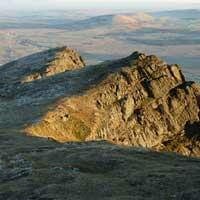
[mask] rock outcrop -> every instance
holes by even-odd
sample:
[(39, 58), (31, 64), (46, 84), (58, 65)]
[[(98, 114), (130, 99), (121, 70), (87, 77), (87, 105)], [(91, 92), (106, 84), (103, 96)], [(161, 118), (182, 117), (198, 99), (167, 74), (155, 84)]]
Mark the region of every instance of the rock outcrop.
[[(34, 80), (43, 78), (54, 75), (60, 73), (72, 70), (79, 69), (85, 66), (85, 64), (81, 57), (82, 56), (79, 56), (77, 52), (73, 50), (66, 47), (61, 47), (63, 48), (54, 49), (51, 51), (47, 51), (47, 56), (41, 56), (42, 62), (46, 62), (41, 64), (44, 66), (37, 69), (37, 68), (32, 70), (32, 73), (27, 76), (24, 77), (22, 81), (23, 82), (29, 82)], [(50, 53), (53, 56), (49, 56)]]
[[(11, 92), (7, 94), (1, 89), (2, 98), (0, 108), (4, 114), (0, 114), (0, 126), (10, 126), (24, 131), (29, 135), (50, 138), (59, 142), (76, 141), (103, 140), (107, 140), (116, 144), (149, 148), (160, 151), (171, 151), (190, 156), (200, 156), (200, 128), (199, 124), (200, 120), (200, 90), (199, 86), (193, 82), (187, 82), (178, 65), (169, 65), (164, 62), (155, 56), (149, 56), (136, 52), (126, 58), (115, 61), (109, 61), (99, 65), (83, 67), (84, 63), (80, 57), (74, 52), (67, 55), (68, 49), (65, 56), (61, 52), (61, 60), (56, 60), (57, 66), (49, 64), (45, 71), (45, 79), (31, 78), (32, 74), (29, 76), (20, 76), (16, 79), (23, 80), (17, 85), (11, 84)], [(10, 69), (14, 69), (15, 64), (12, 63), (7, 65)], [(78, 69), (80, 70), (63, 72), (69, 69)], [(5, 114), (5, 109), (9, 107), (10, 112)], [(18, 65), (18, 68), (23, 67), (27, 70), (30, 68)], [(4, 72), (0, 76), (5, 80)], [(44, 66), (40, 64), (42, 71)], [(5, 71), (7, 67), (2, 67)]]
[(85, 66), (85, 64), (83, 60), (79, 54), (74, 50), (66, 47), (64, 46), (65, 47), (51, 49), (46, 51), (34, 54), (20, 59), (7, 64), (1, 67), (0, 71), (1, 73), (1, 82), (3, 81), (7, 84), (11, 82), (22, 82), (20, 83), (28, 82), (54, 75), (68, 71), (72, 70), (79, 69)]

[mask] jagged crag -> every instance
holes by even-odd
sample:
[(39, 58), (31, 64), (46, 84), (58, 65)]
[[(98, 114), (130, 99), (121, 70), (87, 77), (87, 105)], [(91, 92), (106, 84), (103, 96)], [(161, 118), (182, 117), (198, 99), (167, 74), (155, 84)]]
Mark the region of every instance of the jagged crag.
[[(73, 50), (63, 47), (31, 55), (0, 67), (0, 135), (2, 140), (1, 149), (8, 148), (14, 148), (16, 152), (9, 151), (1, 155), (0, 170), (5, 170), (1, 177), (4, 192), (0, 192), (0, 196), (4, 199), (36, 199), (42, 196), (49, 199), (56, 199), (55, 195), (59, 188), (59, 183), (64, 175), (63, 162), (59, 159), (66, 154), (67, 164), (72, 173), (78, 173), (78, 178), (86, 178), (84, 174), (100, 174), (104, 177), (106, 173), (118, 174), (114, 166), (119, 166), (119, 170), (124, 169), (123, 162), (131, 166), (136, 160), (131, 158), (129, 150), (133, 156), (139, 154), (138, 162), (144, 162), (145, 156), (149, 156), (146, 160), (155, 158), (168, 161), (162, 165), (168, 170), (170, 163), (178, 163), (186, 165), (185, 172), (189, 173), (190, 162), (197, 163), (191, 165), (194, 174), (186, 177), (178, 178), (177, 181), (189, 180), (196, 172), (199, 166), (199, 161), (174, 155), (161, 155), (148, 150), (175, 152), (187, 156), (200, 157), (200, 86), (193, 82), (186, 81), (179, 65), (169, 65), (153, 55), (149, 56), (136, 52), (127, 57), (114, 61), (109, 61), (93, 66), (86, 66), (82, 58)], [(164, 178), (163, 180), (180, 184), (179, 190), (167, 185), (169, 197), (165, 192), (155, 196), (155, 189), (149, 188), (142, 194), (137, 189), (136, 199), (188, 199), (187, 197), (195, 199), (199, 194), (199, 189), (192, 192), (200, 178), (195, 179), (193, 183), (182, 184), (175, 182), (177, 169), (173, 168), (174, 178), (170, 181)], [(44, 188), (44, 194), (40, 191), (30, 193), (28, 184), (23, 186), (26, 194), (22, 197), (18, 192), (19, 186), (15, 185), (16, 188), (11, 191), (6, 188), (8, 182), (18, 180), (29, 184), (28, 178), (32, 180), (38, 188), (37, 176), (46, 176), (40, 184), (48, 182), (50, 171), (44, 173), (40, 170), (48, 166), (48, 161), (51, 169), (56, 168), (61, 173), (57, 183)], [(131, 186), (135, 188), (142, 184), (144, 188), (146, 183), (139, 183), (142, 178), (146, 179), (152, 173), (150, 169), (155, 163), (151, 162), (151, 167), (145, 169), (148, 173), (142, 177), (142, 170), (137, 181), (124, 186), (127, 191), (121, 192), (122, 196), (115, 192), (113, 185), (105, 189), (106, 196), (99, 195), (105, 199), (111, 199), (107, 193), (116, 195), (113, 199), (131, 199), (134, 195), (125, 197)], [(80, 189), (80, 195), (76, 196), (73, 192), (69, 194), (68, 199), (92, 199), (93, 193), (89, 190), (87, 195), (83, 196), (84, 189), (83, 185), (73, 183)], [(35, 148), (35, 143), (39, 150), (25, 152), (18, 149), (23, 148), (27, 150), (28, 146)], [(16, 169), (9, 166), (8, 157), (17, 165), (22, 166)], [(129, 146), (129, 148), (115, 146), (99, 141), (104, 140), (118, 145)], [(117, 189), (123, 182), (127, 174), (117, 180)], [(39, 159), (41, 155), (46, 156), (41, 162), (42, 166), (39, 170), (40, 163), (36, 158), (36, 153)], [(56, 166), (52, 164), (51, 159), (63, 163)], [(49, 140), (27, 137), (22, 135), (43, 137)], [(55, 142), (84, 142), (78, 143), (58, 144)], [(130, 160), (126, 162), (122, 156), (126, 153)], [(161, 181), (154, 184), (155, 188), (162, 186)], [(57, 199), (64, 199), (67, 194), (63, 194)], [(181, 192), (187, 185), (188, 189), (186, 193)], [(25, 141), (22, 148), (18, 141)], [(135, 175), (128, 166), (129, 174)], [(50, 192), (51, 188), (55, 189), (55, 193)], [(131, 147), (141, 148), (137, 150), (131, 149)], [(90, 177), (95, 181), (97, 176)], [(68, 177), (71, 181), (74, 177)], [(17, 138), (15, 143), (12, 139)], [(17, 150), (13, 147), (17, 145)], [(122, 157), (117, 160), (117, 156)], [(103, 177), (101, 181), (106, 181)], [(152, 193), (148, 195), (150, 189)], [(71, 153), (75, 155), (70, 157)]]

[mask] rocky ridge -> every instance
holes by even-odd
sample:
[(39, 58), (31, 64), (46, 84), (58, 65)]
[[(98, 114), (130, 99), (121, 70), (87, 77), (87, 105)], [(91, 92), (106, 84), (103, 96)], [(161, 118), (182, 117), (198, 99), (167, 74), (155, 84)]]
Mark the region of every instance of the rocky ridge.
[[(50, 76), (60, 73), (72, 70), (79, 69), (85, 66), (85, 64), (81, 57), (82, 56), (79, 56), (77, 52), (73, 50), (66, 47), (62, 47), (62, 48), (55, 49), (53, 50), (52, 54), (54, 54), (50, 58), (48, 54), (46, 57), (42, 56), (41, 59), (43, 59), (42, 62), (45, 62), (44, 66), (34, 70), (30, 75), (24, 77), (22, 81), (23, 82), (28, 82)], [(48, 50), (47, 53), (50, 53)], [(56, 52), (53, 52), (55, 51), (56, 49)]]
[(65, 47), (61, 47), (59, 48), (51, 49), (46, 51), (34, 54), (20, 59), (7, 64), (3, 65), (0, 70), (1, 74), (1, 82), (3, 82), (6, 84), (10, 84), (11, 82), (18, 83), (22, 83), (29, 82), (50, 76), (60, 73), (72, 70), (79, 69), (85, 66), (85, 64), (83, 60), (75, 50)]
[[(200, 112), (199, 108), (200, 100), (200, 90), (199, 86), (193, 82), (187, 82), (178, 65), (169, 65), (155, 56), (149, 56), (136, 52), (125, 58), (114, 61), (110, 61), (94, 66), (87, 66), (83, 68), (84, 63), (80, 57), (73, 51), (67, 50), (65, 57), (60, 51), (60, 49), (55, 49), (46, 52), (47, 56), (52, 51), (57, 55), (61, 55), (61, 60), (56, 60), (53, 65), (46, 64), (49, 62), (38, 65), (36, 59), (35, 64), (40, 70), (47, 66), (52, 66), (53, 71), (48, 74), (49, 70), (45, 71), (45, 75), (35, 76), (35, 70), (31, 70), (29, 63), (33, 61), (32, 56), (23, 59), (24, 62), (18, 62), (10, 63), (0, 68), (1, 74), (1, 84), (0, 125), (4, 128), (10, 127), (24, 132), (29, 135), (49, 138), (60, 142), (77, 141), (104, 140), (110, 141), (116, 144), (129, 146), (150, 148), (159, 151), (171, 151), (190, 156), (200, 156), (200, 144), (199, 140), (200, 126)], [(71, 61), (62, 60), (64, 57)], [(41, 53), (33, 56), (37, 58)], [(29, 76), (23, 71), (28, 71)], [(9, 83), (7, 78), (11, 78)], [(66, 67), (62, 67), (66, 63)]]
[(52, 53), (59, 54), (62, 49), (58, 48), (26, 57), (8, 64), (0, 68), (0, 164), (0, 199), (7, 200), (31, 200), (35, 199), (62, 200), (91, 200), (95, 199), (114, 200), (130, 200), (134, 199), (143, 200), (151, 200), (170, 199), (179, 200), (188, 199), (195, 200), (199, 199), (200, 193), (199, 187), (200, 179), (199, 172), (200, 162), (199, 158), (186, 157), (172, 153), (157, 152), (153, 150), (178, 152), (182, 154), (199, 157), (199, 118), (200, 90), (197, 84), (186, 81), (178, 65), (168, 65), (154, 56), (148, 56), (136, 52), (128, 57), (115, 61), (106, 62), (99, 65), (82, 67), (78, 69), (66, 71), (45, 76), (26, 82), (23, 78), (35, 73), (33, 66), (43, 69), (46, 64), (41, 62), (43, 55), (52, 58)]

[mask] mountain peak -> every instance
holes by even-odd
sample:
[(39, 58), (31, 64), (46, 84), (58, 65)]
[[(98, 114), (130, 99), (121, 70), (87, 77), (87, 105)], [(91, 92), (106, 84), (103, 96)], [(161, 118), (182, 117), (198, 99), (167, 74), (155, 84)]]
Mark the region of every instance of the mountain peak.
[(52, 50), (47, 51), (47, 53), (45, 56), (41, 55), (43, 59), (44, 60), (40, 60), (44, 63), (41, 66), (40, 64), (40, 68), (34, 69), (33, 69), (32, 73), (27, 76), (24, 77), (22, 81), (23, 82), (29, 82), (33, 80), (39, 79), (50, 76), (60, 73), (72, 70), (79, 69), (85, 66), (85, 64), (83, 60), (79, 54), (76, 51), (65, 46), (64, 47), (52, 49)]
[[(60, 142), (73, 141), (83, 141), (104, 139), (119, 144), (131, 146), (140, 146), (149, 148), (160, 151), (172, 151), (187, 155), (200, 156), (200, 145), (197, 139), (196, 134), (199, 127), (199, 101), (200, 93), (199, 86), (192, 82), (187, 82), (184, 77), (183, 73), (178, 65), (169, 65), (154, 55), (146, 55), (142, 53), (135, 52), (125, 58), (113, 61), (109, 61), (98, 65), (83, 67), (83, 63), (79, 56), (75, 56), (79, 62), (73, 60), (69, 55), (78, 55), (74, 51), (62, 48), (58, 55), (63, 59), (66, 60), (63, 54), (67, 53), (67, 62), (72, 63), (75, 70), (67, 71), (63, 73), (55, 73), (43, 79), (37, 81), (29, 79), (29, 82), (24, 82), (16, 86), (13, 85), (12, 95), (8, 96), (13, 111), (11, 119), (9, 114), (0, 116), (2, 127), (9, 124), (12, 126), (21, 126), (21, 129), (29, 135), (54, 139)], [(18, 115), (19, 110), (28, 110), (25, 115)], [(47, 55), (42, 52), (38, 55), (41, 61), (41, 55)], [(15, 121), (12, 120), (13, 116), (17, 116)], [(34, 61), (37, 60), (34, 54)], [(193, 146), (192, 151), (189, 145)], [(31, 55), (28, 60), (31, 61)]]
[(9, 82), (12, 83), (29, 82), (54, 75), (59, 73), (63, 73), (63, 72), (72, 70), (79, 69), (85, 66), (85, 64), (83, 60), (79, 54), (74, 50), (66, 47), (66, 46), (63, 47), (55, 48), (24, 57), (12, 62), (8, 63), (1, 67), (0, 71), (1, 75), (1, 81), (0, 79), (1, 84)]
[[(146, 55), (142, 53), (135, 52), (127, 57), (118, 60), (105, 62), (98, 65), (83, 67), (84, 63), (78, 54), (74, 51), (64, 47), (64, 48), (51, 50), (23, 58), (22, 61), (16, 61), (1, 68), (0, 78), (5, 81), (1, 88), (1, 96), (2, 102), (7, 101), (7, 103), (1, 103), (0, 124), (2, 128), (8, 126), (17, 128), (29, 135), (48, 138), (61, 142), (74, 141), (82, 141), (97, 140), (101, 139), (110, 141), (116, 144), (145, 147), (159, 151), (172, 151), (187, 155), (200, 156), (199, 130), (200, 112), (200, 89), (198, 85), (192, 82), (187, 82), (179, 66), (177, 65), (169, 65), (154, 55)], [(5, 75), (11, 74), (20, 75), (24, 76), (23, 70), (17, 73), (15, 68), (20, 69), (26, 68), (25, 72), (32, 72), (33, 66), (29, 64), (34, 62), (34, 66), (42, 66), (41, 61), (45, 60), (45, 56), (49, 56), (53, 57), (53, 63), (44, 69), (52, 69), (49, 71), (45, 71), (44, 77), (33, 79), (15, 84), (11, 82), (6, 82)], [(54, 65), (56, 59), (61, 60), (61, 64)], [(65, 65), (65, 68), (59, 67)], [(20, 76), (17, 79), (21, 80)]]

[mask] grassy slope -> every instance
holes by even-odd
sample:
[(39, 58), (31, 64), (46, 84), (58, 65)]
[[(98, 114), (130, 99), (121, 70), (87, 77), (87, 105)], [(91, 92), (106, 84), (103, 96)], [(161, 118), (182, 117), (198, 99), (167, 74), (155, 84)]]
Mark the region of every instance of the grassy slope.
[(124, 148), (104, 142), (76, 143), (56, 144), (58, 143), (37, 138), (29, 138), (13, 132), (8, 133), (2, 132), (0, 135), (1, 140), (0, 149), (1, 152), (0, 157), (0, 199), (8, 200), (46, 199), (50, 200), (57, 199), (64, 199), (73, 200), (80, 199), (84, 200), (103, 199), (107, 200), (150, 199), (154, 200), (159, 199), (198, 199), (200, 192), (199, 188), (200, 180), (199, 170), (200, 166), (200, 160), (188, 158), (170, 154), (164, 154), (152, 152), (146, 150), (130, 148)]

